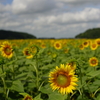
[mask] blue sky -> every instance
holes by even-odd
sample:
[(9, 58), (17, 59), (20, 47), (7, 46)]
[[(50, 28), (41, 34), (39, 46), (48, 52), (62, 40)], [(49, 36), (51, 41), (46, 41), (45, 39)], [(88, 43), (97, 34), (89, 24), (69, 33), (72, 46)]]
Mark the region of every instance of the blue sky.
[(100, 1), (98, 0), (0, 0), (0, 29), (11, 30), (16, 31), (27, 32), (34, 35), (38, 38), (46, 37), (47, 38), (53, 37), (56, 38), (74, 38), (76, 35), (85, 31), (88, 29), (96, 28), (100, 27)]
[(7, 4), (11, 4), (13, 0), (0, 0), (2, 4), (6, 5)]

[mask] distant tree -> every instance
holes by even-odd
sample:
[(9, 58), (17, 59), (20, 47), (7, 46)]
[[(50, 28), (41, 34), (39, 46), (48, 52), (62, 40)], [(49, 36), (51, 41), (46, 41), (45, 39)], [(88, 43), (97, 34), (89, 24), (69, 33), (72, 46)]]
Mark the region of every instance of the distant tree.
[(92, 38), (92, 39), (96, 38), (100, 38), (100, 28), (92, 28), (94, 29), (89, 29), (84, 32), (79, 34), (74, 37), (76, 38)]
[(23, 32), (9, 31), (4, 30), (0, 30), (0, 39), (36, 39), (36, 37), (35, 36), (28, 33)]

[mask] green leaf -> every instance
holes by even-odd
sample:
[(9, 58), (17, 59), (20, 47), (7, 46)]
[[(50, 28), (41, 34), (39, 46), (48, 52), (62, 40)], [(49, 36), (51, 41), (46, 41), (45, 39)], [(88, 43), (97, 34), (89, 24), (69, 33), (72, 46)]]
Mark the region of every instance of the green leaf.
[(0, 87), (0, 93), (3, 93), (4, 92), (4, 88), (2, 87)]
[(18, 93), (24, 97), (25, 96), (30, 94), (23, 92), (25, 93)]
[(18, 92), (24, 92), (24, 88), (23, 85), (20, 80), (16, 80), (15, 82), (14, 80), (10, 89)]
[(46, 85), (42, 87), (41, 87), (40, 91), (43, 93), (49, 94), (53, 92), (53, 90), (51, 88), (49, 84)]
[(100, 74), (100, 70), (94, 71), (96, 70), (92, 71), (86, 75), (89, 76), (91, 78), (98, 76)]
[(6, 76), (6, 72), (5, 72), (1, 74), (0, 73), (0, 77), (5, 77)]
[(48, 94), (49, 98), (48, 100), (65, 100), (67, 97), (67, 95), (63, 95), (57, 92), (58, 91), (53, 91), (50, 86), (49, 84), (45, 85), (47, 86), (41, 87), (40, 91), (43, 93)]
[(55, 92), (53, 92), (50, 94), (49, 95), (49, 99), (47, 100), (63, 100), (67, 99), (68, 95), (63, 95), (59, 93), (58, 94), (55, 90)]
[(88, 99), (84, 96), (83, 98), (82, 95), (79, 95), (77, 99), (78, 100), (90, 100)]
[(25, 80), (27, 77), (27, 73), (22, 73), (18, 75), (14, 78), (16, 79)]
[(44, 100), (42, 99), (41, 98), (41, 94), (37, 95), (34, 99), (35, 100)]
[(100, 95), (98, 95), (96, 100), (100, 100)]

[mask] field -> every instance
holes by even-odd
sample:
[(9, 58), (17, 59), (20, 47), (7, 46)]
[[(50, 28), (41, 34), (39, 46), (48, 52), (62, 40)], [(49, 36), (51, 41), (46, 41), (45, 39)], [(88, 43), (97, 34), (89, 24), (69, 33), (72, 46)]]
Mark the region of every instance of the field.
[(22, 40), (0, 40), (0, 100), (100, 100), (100, 47), (100, 40), (99, 38), (97, 39), (30, 39)]

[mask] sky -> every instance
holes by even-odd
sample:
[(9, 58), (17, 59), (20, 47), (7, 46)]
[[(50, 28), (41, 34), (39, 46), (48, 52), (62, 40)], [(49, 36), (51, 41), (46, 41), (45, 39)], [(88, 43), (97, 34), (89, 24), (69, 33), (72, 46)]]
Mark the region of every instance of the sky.
[(77, 35), (84, 32), (88, 29), (96, 28), (100, 28), (100, 0), (0, 0), (0, 29), (15, 31), (22, 32), (26, 32), (35, 36), (38, 38), (73, 38)]

